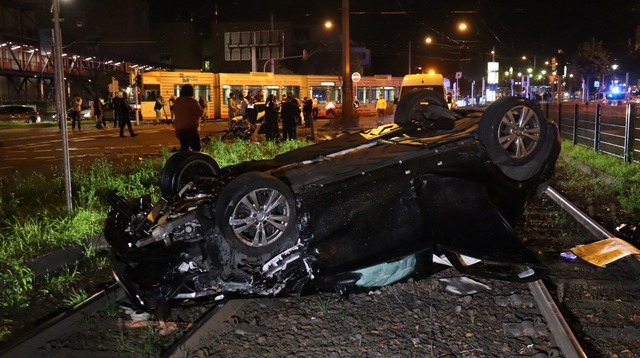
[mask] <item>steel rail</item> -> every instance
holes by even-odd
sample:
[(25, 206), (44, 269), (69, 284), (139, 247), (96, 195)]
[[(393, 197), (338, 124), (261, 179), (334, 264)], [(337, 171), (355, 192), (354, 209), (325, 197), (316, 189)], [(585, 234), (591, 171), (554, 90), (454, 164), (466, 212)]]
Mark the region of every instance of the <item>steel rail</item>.
[(555, 342), (566, 358), (586, 358), (587, 356), (583, 350), (568, 324), (544, 284), (541, 280), (537, 280), (528, 284), (530, 290), (534, 298), (538, 304), (538, 306), (548, 325)]
[[(567, 358), (586, 358), (587, 356), (581, 346), (544, 284), (541, 280), (529, 283), (529, 287), (539, 307), (549, 326), (555, 342)], [(565, 198), (553, 188), (548, 187), (544, 193), (572, 216), (583, 226), (595, 236), (599, 238), (608, 238), (614, 236)]]
[(234, 299), (213, 308), (206, 314), (199, 319), (189, 331), (185, 335), (162, 354), (160, 358), (178, 358), (190, 356), (191, 351), (207, 339), (215, 335), (220, 333), (224, 322), (228, 320), (239, 310), (253, 299)]
[(16, 358), (19, 357), (34, 357), (41, 356), (41, 349), (47, 342), (64, 335), (65, 333), (77, 328), (83, 318), (101, 309), (109, 300), (118, 300), (124, 298), (124, 291), (117, 284), (113, 284), (104, 290), (97, 293), (81, 303), (40, 325), (5, 350), (0, 352), (0, 356)]
[[(545, 192), (548, 196), (569, 213), (581, 224), (591, 232), (596, 238), (603, 239), (611, 238), (616, 236), (607, 230), (581, 210), (573, 205), (570, 201), (565, 198), (558, 192), (554, 188), (548, 187)], [(628, 261), (630, 265), (636, 272), (640, 273), (640, 260), (632, 258)]]

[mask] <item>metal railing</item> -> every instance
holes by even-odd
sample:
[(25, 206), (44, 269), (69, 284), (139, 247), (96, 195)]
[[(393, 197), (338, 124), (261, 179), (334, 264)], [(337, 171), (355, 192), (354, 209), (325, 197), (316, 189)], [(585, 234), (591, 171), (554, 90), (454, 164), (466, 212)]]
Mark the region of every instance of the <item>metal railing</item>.
[(575, 144), (591, 148), (596, 151), (622, 158), (625, 162), (640, 161), (640, 115), (637, 104), (629, 104), (618, 106), (605, 105), (598, 103), (564, 102), (560, 104), (552, 103), (545, 103), (541, 105), (546, 117), (553, 120), (558, 124), (562, 138), (571, 141)]

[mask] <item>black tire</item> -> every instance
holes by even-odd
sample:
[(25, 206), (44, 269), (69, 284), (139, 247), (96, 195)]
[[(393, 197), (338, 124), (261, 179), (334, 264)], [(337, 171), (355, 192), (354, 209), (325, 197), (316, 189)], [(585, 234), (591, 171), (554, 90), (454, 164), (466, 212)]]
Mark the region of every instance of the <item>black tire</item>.
[(220, 168), (219, 164), (210, 156), (204, 153), (187, 151), (182, 151), (174, 154), (168, 159), (161, 173), (160, 180), (160, 186), (162, 197), (167, 200), (171, 201), (178, 192), (187, 184), (198, 177), (209, 176), (214, 176), (219, 172)]
[(547, 122), (542, 112), (538, 106), (528, 99), (516, 97), (503, 97), (489, 106), (482, 116), (478, 131), (479, 137), (486, 149), (493, 163), (499, 167), (505, 175), (515, 180), (523, 181), (529, 179), (537, 173), (543, 166), (549, 153), (550, 147), (547, 135)]
[(288, 186), (281, 181), (267, 174), (255, 172), (250, 172), (239, 176), (233, 180), (224, 188), (219, 197), (216, 208), (216, 218), (223, 236), (232, 248), (248, 256), (269, 259), (280, 250), (297, 242), (297, 213), (294, 194)]
[(403, 95), (399, 102), (394, 115), (394, 122), (398, 124), (408, 124), (422, 116), (420, 113), (423, 106), (428, 105), (435, 105), (448, 111), (448, 107), (445, 99), (442, 94), (432, 90), (426, 89), (414, 89)]

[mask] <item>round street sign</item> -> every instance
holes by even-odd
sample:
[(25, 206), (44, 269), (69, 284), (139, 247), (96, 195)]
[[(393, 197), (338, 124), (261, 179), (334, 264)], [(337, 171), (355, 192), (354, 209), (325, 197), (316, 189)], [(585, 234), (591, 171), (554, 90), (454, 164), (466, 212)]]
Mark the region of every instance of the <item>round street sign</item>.
[(361, 76), (359, 72), (354, 72), (351, 77), (352, 81), (355, 82), (359, 82), (361, 78)]

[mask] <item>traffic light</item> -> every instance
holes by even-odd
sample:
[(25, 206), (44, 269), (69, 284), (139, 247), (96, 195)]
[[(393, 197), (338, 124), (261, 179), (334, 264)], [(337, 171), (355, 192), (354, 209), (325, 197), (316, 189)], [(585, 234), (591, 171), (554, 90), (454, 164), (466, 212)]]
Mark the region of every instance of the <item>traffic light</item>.
[(135, 79), (135, 83), (137, 87), (142, 87), (143, 82), (142, 81), (142, 75), (138, 74)]
[(565, 58), (564, 52), (562, 49), (558, 49), (557, 54), (557, 74), (560, 76), (564, 76), (565, 74), (566, 59)]

